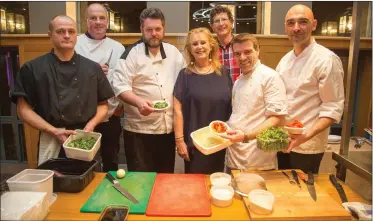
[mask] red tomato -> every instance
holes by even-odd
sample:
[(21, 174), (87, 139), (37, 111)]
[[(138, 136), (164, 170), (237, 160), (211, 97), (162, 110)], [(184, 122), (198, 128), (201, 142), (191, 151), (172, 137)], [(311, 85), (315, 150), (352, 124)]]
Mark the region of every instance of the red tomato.
[(303, 128), (304, 126), (300, 121), (296, 120), (295, 121), (291, 123), (286, 125), (288, 127), (290, 127)]
[(227, 130), (224, 124), (223, 124), (219, 122), (215, 122), (212, 127), (213, 127), (213, 130), (217, 133), (222, 133), (226, 131)]

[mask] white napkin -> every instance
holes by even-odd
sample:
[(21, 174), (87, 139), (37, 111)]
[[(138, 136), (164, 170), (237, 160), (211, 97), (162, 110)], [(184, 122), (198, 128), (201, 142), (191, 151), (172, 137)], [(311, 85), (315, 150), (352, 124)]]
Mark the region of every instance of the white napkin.
[[(61, 145), (53, 136), (47, 133), (43, 132), (42, 131), (40, 135), (39, 148), (39, 152), (38, 165), (39, 165), (51, 158), (58, 158), (58, 156), (60, 151)], [(56, 128), (59, 129), (66, 129), (64, 128)]]
[(372, 220), (372, 205), (370, 205), (358, 202), (344, 202), (346, 203), (342, 203), (342, 205), (345, 209), (351, 213), (352, 211), (356, 213), (360, 221), (361, 220)]

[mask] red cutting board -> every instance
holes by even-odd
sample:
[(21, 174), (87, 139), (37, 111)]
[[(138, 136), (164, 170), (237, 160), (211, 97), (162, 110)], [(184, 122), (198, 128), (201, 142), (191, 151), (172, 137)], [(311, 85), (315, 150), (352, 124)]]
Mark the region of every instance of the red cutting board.
[(202, 174), (157, 174), (146, 212), (146, 216), (153, 216), (196, 217), (208, 217), (212, 214), (207, 185), (206, 184), (206, 177)]

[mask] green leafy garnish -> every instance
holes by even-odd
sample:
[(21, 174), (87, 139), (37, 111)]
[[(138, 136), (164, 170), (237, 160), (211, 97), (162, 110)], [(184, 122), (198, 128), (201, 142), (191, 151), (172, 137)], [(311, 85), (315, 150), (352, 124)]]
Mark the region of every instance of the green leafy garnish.
[(76, 148), (81, 149), (87, 150), (91, 150), (96, 142), (96, 139), (92, 137), (88, 138), (81, 138), (71, 141), (68, 145), (68, 147)]
[(273, 128), (273, 127), (263, 131), (263, 132), (256, 137), (257, 141), (257, 147), (262, 150), (267, 152), (276, 151), (281, 151), (287, 148), (288, 148), (288, 136), (286, 132), (281, 128)]
[(154, 104), (154, 108), (161, 109), (165, 108), (169, 105), (168, 104), (167, 102), (157, 102)]

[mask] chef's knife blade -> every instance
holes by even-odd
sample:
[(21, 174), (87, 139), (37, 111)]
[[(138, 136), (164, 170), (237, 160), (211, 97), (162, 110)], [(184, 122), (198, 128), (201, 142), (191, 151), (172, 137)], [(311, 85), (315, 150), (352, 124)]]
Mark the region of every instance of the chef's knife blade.
[(139, 203), (136, 198), (133, 197), (127, 190), (120, 186), (119, 182), (109, 173), (107, 173), (106, 176), (110, 181), (111, 182), (113, 183), (113, 187), (124, 196), (132, 202), (136, 204)]
[(301, 189), (301, 186), (299, 181), (297, 172), (295, 170), (291, 170), (291, 172), (293, 176), (293, 178), (296, 182), (299, 188)]
[(345, 193), (343, 188), (341, 184), (339, 184), (334, 175), (335, 174), (330, 174), (329, 177), (330, 180), (336, 189), (337, 190), (342, 202), (343, 203), (348, 201)]
[(308, 174), (308, 179), (306, 183), (307, 185), (308, 190), (310, 194), (314, 201), (318, 200), (317, 199), (316, 191), (314, 185), (314, 177), (312, 171), (309, 171)]
[(109, 66), (110, 62), (113, 52), (113, 51), (112, 49), (109, 57), (106, 63), (104, 63), (108, 66)]

